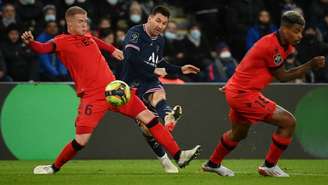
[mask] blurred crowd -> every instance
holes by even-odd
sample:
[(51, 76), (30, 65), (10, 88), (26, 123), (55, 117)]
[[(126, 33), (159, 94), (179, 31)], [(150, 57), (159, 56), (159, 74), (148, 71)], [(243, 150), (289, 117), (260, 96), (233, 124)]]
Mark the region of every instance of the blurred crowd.
[[(67, 8), (74, 5), (80, 6), (88, 11), (90, 31), (96, 36), (108, 43), (112, 44), (121, 49), (126, 32), (131, 26), (144, 23), (147, 19), (149, 12), (155, 5), (162, 4), (169, 6), (172, 16), (164, 35), (166, 42), (164, 55), (170, 63), (181, 66), (187, 64), (192, 64), (200, 68), (201, 72), (196, 75), (188, 75), (180, 77), (170, 76), (162, 80), (166, 82), (182, 83), (187, 82), (225, 82), (230, 78), (239, 62), (250, 47), (261, 37), (266, 34), (277, 31), (281, 13), (290, 10), (295, 10), (303, 14), (307, 22), (302, 42), (296, 48), (295, 54), (289, 57), (286, 63), (286, 68), (298, 66), (318, 55), (328, 55), (328, 0), (216, 0), (189, 1), (175, 0), (84, 0), (0, 0), (0, 81), (70, 81), (70, 75), (55, 54), (49, 54), (39, 55), (31, 51), (19, 38), (22, 31), (31, 30), (39, 42), (46, 42), (57, 35), (65, 32), (65, 26), (64, 13)], [(297, 83), (323, 83), (328, 82), (328, 67), (317, 71), (311, 71), (301, 79), (296, 80)], [(120, 71), (120, 62), (115, 61), (108, 53), (103, 52), (112, 71), (116, 74)]]

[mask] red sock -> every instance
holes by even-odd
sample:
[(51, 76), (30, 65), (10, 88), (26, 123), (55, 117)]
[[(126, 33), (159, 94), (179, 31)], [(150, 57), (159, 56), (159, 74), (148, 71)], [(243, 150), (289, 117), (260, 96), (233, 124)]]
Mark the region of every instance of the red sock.
[(147, 126), (152, 135), (160, 145), (161, 145), (173, 156), (175, 156), (176, 153), (180, 151), (180, 148), (170, 133), (164, 127), (158, 120), (158, 118), (154, 118), (153, 120), (149, 122), (146, 126)]
[(61, 152), (57, 158), (53, 166), (54, 167), (58, 170), (68, 161), (72, 159), (77, 153), (77, 152), (83, 148), (83, 146), (79, 144), (74, 140), (73, 141), (67, 144)]
[(272, 137), (272, 141), (273, 141), (266, 156), (266, 163), (268, 163), (270, 168), (270, 166), (272, 166), (276, 165), (279, 159), (284, 151), (288, 146), (291, 142), (291, 138), (284, 137), (276, 134), (273, 134)]
[(217, 165), (221, 163), (224, 157), (228, 154), (237, 146), (239, 142), (233, 141), (228, 137), (228, 132), (225, 132), (221, 138), (221, 141), (217, 146), (211, 156), (210, 159), (211, 162)]

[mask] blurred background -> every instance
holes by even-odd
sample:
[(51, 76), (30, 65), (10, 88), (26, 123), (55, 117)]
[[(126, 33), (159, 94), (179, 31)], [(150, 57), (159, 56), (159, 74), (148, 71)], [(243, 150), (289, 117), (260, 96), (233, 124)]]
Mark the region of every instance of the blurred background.
[[(126, 32), (131, 26), (145, 22), (151, 9), (156, 5), (163, 4), (169, 6), (172, 16), (164, 35), (166, 41), (165, 56), (169, 62), (177, 65), (192, 64), (200, 68), (202, 73), (195, 75), (188, 75), (180, 77), (170, 76), (161, 81), (174, 83), (195, 82), (226, 82), (233, 73), (236, 67), (249, 48), (263, 35), (276, 31), (279, 26), (280, 15), (284, 12), (290, 10), (296, 10), (305, 16), (306, 24), (303, 41), (296, 48), (295, 55), (290, 56), (285, 64), (287, 68), (300, 65), (317, 55), (328, 55), (328, 0), (244, 0), (204, 0), (200, 1), (164, 0), (83, 0), (0, 0), (0, 81), (4, 82), (39, 81), (55, 82), (62, 81), (70, 81), (70, 76), (55, 54), (39, 55), (34, 53), (21, 42), (20, 35), (24, 30), (31, 30), (38, 41), (45, 42), (64, 32), (65, 28), (64, 12), (69, 7), (75, 5), (81, 6), (88, 11), (90, 30), (94, 35), (109, 43), (121, 48)], [(296, 83), (328, 83), (328, 66), (324, 69), (311, 71), (302, 78), (292, 81)], [(120, 70), (120, 63), (114, 60), (108, 53), (104, 53), (109, 65), (115, 74)]]

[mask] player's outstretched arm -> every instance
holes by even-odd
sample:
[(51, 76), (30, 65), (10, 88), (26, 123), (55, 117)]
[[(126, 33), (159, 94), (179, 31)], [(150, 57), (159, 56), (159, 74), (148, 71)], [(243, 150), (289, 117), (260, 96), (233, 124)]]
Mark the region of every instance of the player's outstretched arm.
[(108, 52), (115, 58), (120, 61), (124, 59), (124, 56), (122, 51), (116, 48), (112, 45), (107, 43), (100, 39), (96, 37), (93, 37), (93, 38), (100, 49), (102, 49)]
[(272, 73), (275, 77), (278, 80), (282, 82), (286, 82), (294, 79), (303, 77), (305, 73), (311, 69), (316, 69), (323, 68), (325, 65), (325, 57), (323, 56), (319, 56), (315, 57), (306, 63), (297, 67), (286, 70), (283, 65), (277, 69), (272, 71)]
[(22, 34), (21, 38), (25, 44), (29, 45), (34, 51), (40, 54), (43, 54), (53, 52), (55, 49), (55, 44), (52, 42), (51, 41), (46, 43), (41, 43), (37, 41), (35, 41), (32, 33), (30, 32), (32, 31), (26, 31)]
[(188, 64), (181, 67), (181, 69), (182, 73), (185, 74), (196, 74), (201, 70), (195, 66)]

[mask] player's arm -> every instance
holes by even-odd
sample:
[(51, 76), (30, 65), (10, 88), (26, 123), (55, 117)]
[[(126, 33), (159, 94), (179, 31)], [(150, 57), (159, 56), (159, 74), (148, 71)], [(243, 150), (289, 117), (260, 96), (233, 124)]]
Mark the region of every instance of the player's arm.
[(166, 70), (167, 74), (174, 75), (191, 74), (197, 74), (200, 70), (200, 69), (192, 65), (188, 64), (181, 67), (176, 65), (170, 64), (163, 58), (161, 62), (158, 65), (158, 67), (163, 68)]
[(102, 49), (108, 52), (115, 58), (119, 60), (123, 60), (124, 59), (123, 52), (120, 50), (116, 48), (111, 44), (106, 43), (102, 40), (96, 37), (93, 37), (93, 38), (100, 49)]
[(45, 43), (42, 43), (34, 40), (33, 33), (32, 35), (31, 31), (27, 31), (22, 34), (21, 38), (25, 44), (29, 45), (34, 51), (40, 54), (50, 53), (55, 51), (56, 47), (55, 43), (50, 41)]
[(275, 78), (280, 81), (283, 82), (285, 82), (296, 79), (297, 78), (301, 78), (305, 73), (311, 69), (315, 69), (322, 68), (325, 66), (325, 57), (323, 56), (317, 56), (312, 59), (304, 64), (297, 67), (286, 70), (283, 65), (276, 69), (272, 70), (271, 71)]

